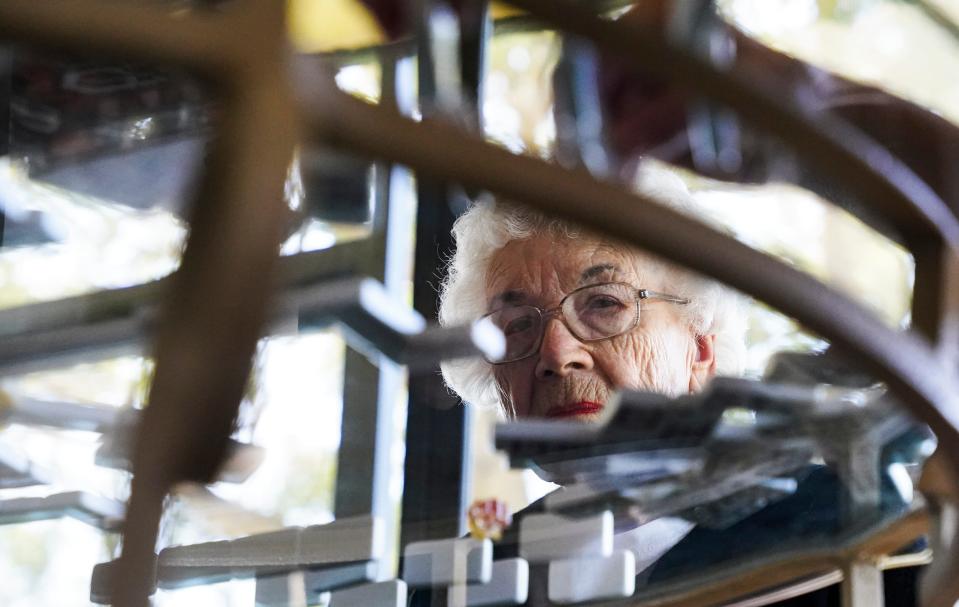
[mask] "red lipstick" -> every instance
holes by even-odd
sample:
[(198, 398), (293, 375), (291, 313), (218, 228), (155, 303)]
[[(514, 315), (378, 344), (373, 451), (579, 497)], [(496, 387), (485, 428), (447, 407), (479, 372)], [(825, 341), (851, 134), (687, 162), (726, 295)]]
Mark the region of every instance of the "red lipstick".
[(574, 403), (555, 407), (547, 412), (546, 417), (551, 418), (567, 418), (598, 413), (604, 408), (604, 404), (588, 401), (582, 401)]

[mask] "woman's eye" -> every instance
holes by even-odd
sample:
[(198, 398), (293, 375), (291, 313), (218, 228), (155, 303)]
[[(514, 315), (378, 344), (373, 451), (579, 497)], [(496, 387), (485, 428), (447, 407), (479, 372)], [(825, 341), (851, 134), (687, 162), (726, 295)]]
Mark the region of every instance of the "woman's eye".
[(595, 296), (590, 299), (588, 303), (588, 309), (605, 309), (622, 307), (622, 303), (617, 298), (610, 296)]
[(511, 321), (504, 327), (503, 331), (505, 335), (510, 335), (526, 331), (532, 328), (533, 324), (532, 318), (527, 316), (528, 317), (522, 317)]

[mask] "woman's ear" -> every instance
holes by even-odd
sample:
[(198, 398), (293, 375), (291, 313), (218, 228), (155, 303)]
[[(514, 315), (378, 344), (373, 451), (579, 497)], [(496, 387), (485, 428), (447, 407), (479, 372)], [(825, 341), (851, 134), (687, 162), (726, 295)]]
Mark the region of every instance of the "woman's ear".
[(695, 356), (691, 366), (689, 386), (689, 393), (693, 393), (701, 391), (711, 378), (715, 375), (716, 369), (716, 362), (714, 346), (715, 338), (715, 334), (695, 336), (696, 346)]

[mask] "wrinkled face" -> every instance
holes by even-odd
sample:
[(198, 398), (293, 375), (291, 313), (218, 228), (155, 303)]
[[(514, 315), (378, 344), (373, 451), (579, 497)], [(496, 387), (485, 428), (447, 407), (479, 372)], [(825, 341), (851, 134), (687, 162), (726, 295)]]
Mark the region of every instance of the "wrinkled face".
[[(711, 373), (712, 337), (697, 337), (683, 317), (682, 306), (658, 300), (643, 301), (639, 325), (630, 332), (606, 340), (583, 343), (573, 335), (560, 316), (553, 316), (546, 324), (539, 353), (525, 359), (494, 366), (494, 374), (508, 412), (517, 418), (536, 417), (564, 418), (588, 421), (596, 418), (616, 388), (634, 388), (675, 395), (696, 391)], [(486, 304), (489, 312), (509, 303), (529, 304), (544, 309), (555, 308), (566, 294), (585, 285), (614, 281), (628, 283), (638, 288), (673, 293), (656, 266), (645, 255), (587, 238), (574, 239), (546, 234), (508, 243), (495, 254), (486, 277)]]

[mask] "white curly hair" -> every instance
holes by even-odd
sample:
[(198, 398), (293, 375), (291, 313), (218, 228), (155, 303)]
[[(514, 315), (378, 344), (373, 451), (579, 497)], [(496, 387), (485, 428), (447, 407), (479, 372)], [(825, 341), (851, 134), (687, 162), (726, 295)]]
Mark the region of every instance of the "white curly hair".
[[(492, 256), (512, 240), (523, 240), (544, 232), (578, 239), (582, 230), (565, 221), (548, 217), (537, 211), (514, 204), (487, 200), (474, 203), (455, 223), (453, 229), (457, 249), (447, 265), (447, 276), (440, 288), (439, 320), (444, 327), (472, 322), (486, 313), (486, 276)], [(714, 349), (718, 375), (741, 375), (745, 361), (745, 336), (746, 320), (740, 295), (716, 282), (658, 258), (664, 276), (669, 276), (669, 288), (672, 293), (690, 299), (692, 304), (681, 308), (692, 328), (699, 335), (715, 334)], [(492, 365), (480, 358), (446, 361), (441, 367), (446, 384), (465, 401), (474, 405), (496, 407), (505, 412), (494, 377)], [(636, 189), (644, 195), (688, 215), (703, 218), (686, 186), (680, 178), (662, 166), (644, 162), (637, 172)]]

